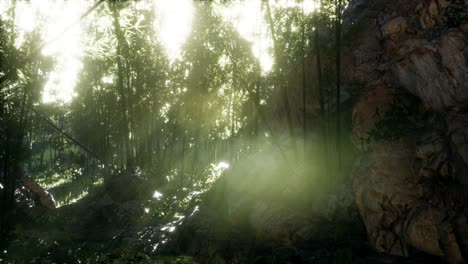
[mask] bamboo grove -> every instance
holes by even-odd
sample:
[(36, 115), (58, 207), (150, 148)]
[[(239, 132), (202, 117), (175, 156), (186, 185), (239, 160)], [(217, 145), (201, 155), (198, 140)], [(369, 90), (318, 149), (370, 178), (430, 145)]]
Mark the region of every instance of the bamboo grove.
[[(270, 52), (273, 61), (271, 70), (265, 71), (252, 49), (252, 43), (244, 38), (218, 11), (219, 6), (229, 5), (236, 1), (195, 1), (191, 30), (184, 44), (179, 58), (171, 60), (156, 33), (154, 5), (153, 1), (144, 1), (147, 6), (135, 1), (99, 1), (90, 5), (73, 24), (82, 24), (85, 34), (82, 41), (83, 50), (73, 98), (70, 102), (42, 103), (43, 89), (58, 62), (56, 58), (43, 55), (40, 50), (57, 39), (43, 39), (40, 25), (22, 36), (15, 22), (15, 6), (22, 1), (12, 0), (0, 18), (0, 171), (1, 231), (6, 232), (14, 220), (12, 214), (15, 201), (14, 195), (17, 181), (25, 175), (39, 178), (69, 170), (79, 171), (73, 179), (99, 174), (109, 178), (117, 170), (142, 170), (160, 185), (169, 171), (174, 174), (179, 187), (191, 186), (208, 165), (226, 161), (232, 164), (267, 144), (273, 145), (282, 151), (286, 148), (294, 150), (284, 154), (291, 164), (307, 163), (314, 141), (310, 131), (319, 131), (320, 153), (325, 181), (333, 181), (340, 177), (343, 130), (341, 113), (346, 112), (341, 91), (341, 46), (346, 44), (341, 41), (341, 16), (345, 4), (341, 0), (314, 2), (320, 8), (306, 13), (301, 2), (282, 6), (276, 1), (261, 1), (259, 15), (265, 22), (272, 44)], [(320, 106), (317, 119), (312, 108), (315, 102)], [(21, 45), (15, 45), (20, 37), (24, 39)], [(291, 139), (285, 148), (284, 137)], [(65, 27), (63, 34), (71, 28)], [(66, 52), (75, 52), (72, 48)]]

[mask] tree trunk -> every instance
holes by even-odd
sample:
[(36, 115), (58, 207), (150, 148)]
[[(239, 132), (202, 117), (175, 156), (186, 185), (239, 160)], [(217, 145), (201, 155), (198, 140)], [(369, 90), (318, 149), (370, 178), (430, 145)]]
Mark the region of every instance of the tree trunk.
[(317, 86), (319, 94), (320, 116), (321, 147), (321, 149), (323, 152), (323, 157), (322, 161), (324, 166), (324, 176), (329, 177), (329, 161), (328, 144), (327, 127), (328, 121), (326, 117), (325, 101), (324, 96), (324, 91), (322, 75), (322, 71), (320, 43), (320, 39), (318, 29), (319, 29), (318, 24), (318, 14), (315, 18), (314, 43), (315, 48), (317, 76)]
[[(297, 149), (296, 142), (294, 134), (294, 129), (293, 124), (288, 95), (287, 88), (286, 86), (280, 85), (279, 89), (281, 89), (286, 116), (289, 132), (292, 144), (292, 148), (294, 151), (294, 153), (297, 157)], [(274, 25), (273, 18), (269, 1), (265, 1), (267, 9), (267, 16), (269, 23), (270, 31), (271, 31), (275, 55), (277, 63), (277, 67), (280, 68), (279, 64), (280, 52), (280, 48), (277, 43), (276, 32)]]
[(112, 2), (112, 10), (114, 21), (114, 28), (117, 40), (117, 52), (116, 56), (117, 64), (118, 84), (117, 84), (120, 97), (120, 103), (122, 119), (122, 124), (121, 128), (123, 133), (123, 139), (125, 151), (123, 153), (126, 159), (126, 166), (130, 168), (133, 167), (133, 158), (131, 154), (130, 144), (129, 139), (130, 133), (129, 128), (129, 124), (127, 112), (128, 108), (126, 98), (126, 92), (124, 87), (123, 72), (123, 67), (121, 59), (122, 53), (122, 46), (123, 42), (119, 20), (119, 15), (117, 9), (117, 2)]
[(336, 140), (337, 162), (337, 169), (338, 175), (341, 171), (341, 6), (342, 0), (336, 0), (336, 29), (335, 27), (336, 34)]
[(306, 79), (306, 49), (305, 26), (305, 15), (304, 10), (302, 5), (302, 61), (302, 91), (303, 121), (303, 148), (304, 164), (306, 164), (307, 154), (307, 119), (306, 102), (307, 94), (306, 90), (307, 86)]

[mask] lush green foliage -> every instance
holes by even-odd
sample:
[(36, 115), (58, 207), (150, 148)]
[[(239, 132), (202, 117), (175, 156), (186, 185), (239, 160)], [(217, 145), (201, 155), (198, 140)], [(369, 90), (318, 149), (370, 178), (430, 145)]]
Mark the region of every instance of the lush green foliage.
[[(32, 178), (55, 197), (56, 205), (64, 208), (47, 214), (37, 208), (27, 217), (38, 218), (32, 223), (23, 223), (14, 214), (0, 221), (0, 231), (12, 234), (7, 257), (34, 260), (47, 259), (48, 250), (57, 250), (58, 258), (84, 262), (143, 263), (189, 263), (190, 257), (149, 259), (147, 248), (165, 239), (156, 228), (172, 228), (194, 210), (225, 169), (267, 145), (280, 149), (289, 166), (306, 171), (311, 145), (304, 146), (303, 155), (298, 150), (300, 137), (306, 139), (314, 128), (323, 125), (322, 137), (345, 137), (335, 132), (331, 120), (340, 118), (334, 111), (335, 100), (333, 20), (334, 1), (323, 1), (321, 11), (306, 13), (300, 3), (293, 1), (259, 1), (258, 19), (263, 21), (268, 36), (258, 36), (256, 41), (271, 42), (263, 52), (272, 58), (272, 70), (266, 72), (252, 40), (248, 40), (236, 26), (219, 11), (223, 4), (235, 4), (235, 1), (198, 1), (194, 4), (191, 30), (177, 59), (171, 57), (155, 25), (158, 20), (156, 1), (102, 1), (54, 39), (45, 39), (49, 17), (43, 14), (35, 16), (35, 29), (26, 31), (19, 26), (16, 11), (23, 2), (10, 1), (0, 18), (0, 130), (1, 190), (1, 212), (12, 212), (14, 207), (14, 192), (21, 177)], [(82, 212), (77, 201), (86, 199), (106, 200), (100, 195), (106, 192), (107, 184), (119, 171), (130, 171), (145, 181), (146, 189), (162, 194), (162, 199), (138, 201), (146, 212), (131, 219), (132, 231), (144, 232), (138, 242), (126, 247), (117, 258), (107, 251), (117, 248), (114, 239), (101, 243), (92, 244), (76, 233), (63, 230), (68, 222), (81, 225), (71, 211)], [(68, 55), (79, 61), (75, 66), (79, 74), (69, 82), (56, 82), (60, 85), (71, 85), (76, 94), (71, 101), (49, 99), (44, 104), (45, 90), (55, 75), (66, 76), (71, 73), (60, 69)], [(79, 45), (81, 49), (62, 47), (61, 55), (44, 53), (42, 49), (68, 36), (66, 32), (75, 30), (78, 23), (83, 31)], [(323, 87), (319, 87), (314, 78), (306, 75), (318, 50), (322, 51)], [(315, 115), (306, 104), (316, 103), (323, 88), (325, 107), (321, 124), (309, 124), (309, 116)], [(322, 164), (320, 183), (329, 182), (329, 165)], [(313, 30), (320, 32), (321, 41), (313, 45)], [(323, 149), (332, 149), (330, 141), (325, 141)], [(342, 257), (349, 260), (348, 252), (344, 251)], [(332, 155), (324, 154), (325, 159), (333, 160)], [(287, 118), (287, 126), (281, 122)]]

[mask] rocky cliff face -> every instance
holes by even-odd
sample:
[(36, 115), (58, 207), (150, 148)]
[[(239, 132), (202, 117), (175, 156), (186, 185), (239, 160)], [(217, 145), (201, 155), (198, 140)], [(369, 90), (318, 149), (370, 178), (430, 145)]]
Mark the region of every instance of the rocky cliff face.
[(345, 15), (344, 26), (345, 35), (351, 32), (358, 41), (353, 47), (348, 47), (344, 53), (345, 85), (349, 88), (358, 84), (363, 90), (353, 110), (353, 142), (359, 154), (353, 173), (355, 199), (366, 226), (370, 242), (377, 251), (400, 255), (410, 255), (412, 248), (443, 257), (451, 263), (463, 263), (468, 260), (467, 186), (468, 182), (468, 76), (467, 68), (468, 44), (468, 1), (427, 0), (423, 1), (377, 1), (357, 0), (351, 2)]

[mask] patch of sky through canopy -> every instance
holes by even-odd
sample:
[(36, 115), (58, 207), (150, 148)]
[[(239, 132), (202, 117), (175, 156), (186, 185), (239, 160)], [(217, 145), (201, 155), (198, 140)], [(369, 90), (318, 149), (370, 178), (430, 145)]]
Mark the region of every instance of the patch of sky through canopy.
[(269, 72), (272, 68), (273, 62), (273, 58), (271, 54), (271, 50), (273, 46), (273, 41), (269, 32), (267, 23), (262, 12), (262, 0), (246, 0), (244, 1), (235, 1), (227, 5), (222, 4), (218, 4), (215, 9), (222, 17), (226, 22), (231, 23), (241, 36), (252, 44), (252, 51), (254, 56), (258, 59), (263, 72)]
[[(54, 71), (50, 73), (42, 94), (42, 99), (44, 103), (57, 101), (68, 102), (75, 96), (74, 88), (76, 84), (78, 75), (82, 67), (81, 58), (83, 54), (83, 46), (80, 41), (82, 36), (82, 28), (80, 23), (75, 23), (88, 6), (84, 0), (76, 1), (68, 1), (54, 2), (48, 12), (49, 16), (46, 26), (44, 28), (44, 35), (43, 39), (47, 40), (51, 39), (56, 41), (48, 43), (41, 52), (46, 56), (51, 56), (56, 59), (56, 63)], [(61, 35), (58, 39), (54, 39), (62, 33), (64, 29), (70, 22), (75, 24)]]
[[(80, 71), (82, 67), (81, 59), (85, 51), (82, 41), (86, 36), (79, 18), (94, 2), (89, 0), (32, 0), (30, 1), (16, 1), (15, 18), (16, 33), (15, 46), (21, 48), (25, 40), (25, 36), (36, 29), (40, 28), (42, 42), (48, 44), (41, 51), (43, 55), (52, 57), (55, 61), (54, 69), (47, 74), (45, 86), (42, 93), (42, 102), (47, 103), (53, 102), (68, 103), (75, 95), (74, 89)], [(273, 42), (262, 6), (262, 0), (245, 0), (243, 1), (233, 1), (229, 4), (217, 4), (215, 10), (222, 16), (224, 20), (232, 24), (242, 37), (251, 43), (254, 56), (258, 59), (263, 72), (267, 73), (271, 70), (273, 63), (273, 57), (272, 52)], [(181, 58), (181, 49), (192, 29), (192, 22), (194, 14), (194, 0), (150, 0), (138, 2), (137, 9), (140, 5), (146, 8), (153, 4), (156, 18), (154, 24), (157, 37), (163, 45), (171, 62)], [(272, 9), (300, 7), (302, 5), (294, 0), (276, 0), (270, 2)], [(13, 1), (0, 1), (0, 14), (5, 20), (8, 16)], [(317, 2), (312, 0), (305, 0), (302, 4), (305, 13), (310, 13), (318, 7)]]
[[(24, 43), (26, 34), (40, 28), (42, 42), (46, 44), (41, 51), (42, 55), (52, 57), (55, 61), (54, 69), (51, 72), (47, 73), (45, 85), (42, 92), (42, 101), (45, 103), (55, 102), (62, 103), (68, 103), (75, 95), (74, 90), (79, 72), (82, 68), (81, 59), (83, 52), (82, 46), (80, 41), (82, 36), (82, 28), (79, 22), (77, 22), (79, 18), (89, 7), (90, 2), (86, 0), (63, 1), (55, 0), (33, 0), (29, 1), (16, 1), (15, 15), (15, 19), (14, 23), (17, 35), (14, 44), (16, 48), (21, 48)], [(9, 3), (2, 6), (2, 16), (5, 16), (5, 11), (12, 7), (12, 1), (4, 1)], [(69, 27), (73, 22), (73, 26)]]
[(155, 0), (155, 29), (158, 38), (164, 47), (171, 63), (177, 59), (180, 59), (182, 47), (191, 31), (194, 12), (194, 4), (192, 0)]
[[(273, 46), (273, 40), (268, 23), (265, 18), (265, 14), (262, 5), (264, 4), (264, 0), (244, 0), (240, 1), (234, 1), (227, 5), (219, 4), (216, 6), (216, 10), (223, 18), (226, 22), (231, 23), (241, 36), (252, 44), (252, 50), (253, 54), (259, 61), (263, 73), (267, 73), (272, 70), (273, 61), (274, 61), (272, 52)], [(283, 8), (302, 8), (305, 14), (311, 13), (319, 7), (318, 1), (312, 0), (305, 0), (301, 3), (299, 3), (295, 0), (270, 0), (269, 3), (272, 9)]]

